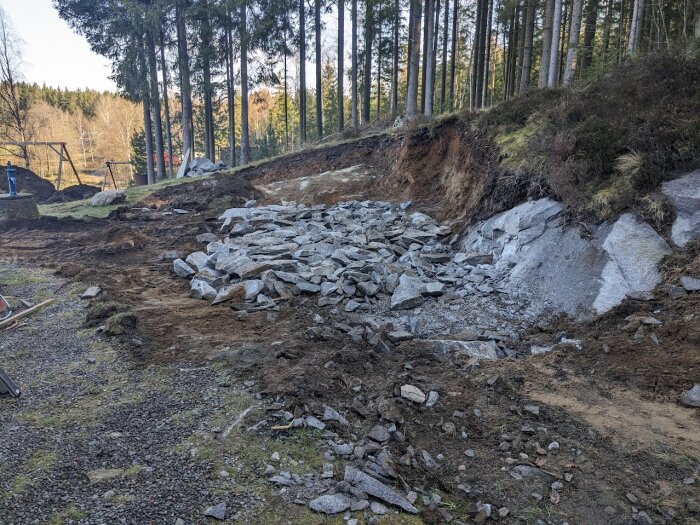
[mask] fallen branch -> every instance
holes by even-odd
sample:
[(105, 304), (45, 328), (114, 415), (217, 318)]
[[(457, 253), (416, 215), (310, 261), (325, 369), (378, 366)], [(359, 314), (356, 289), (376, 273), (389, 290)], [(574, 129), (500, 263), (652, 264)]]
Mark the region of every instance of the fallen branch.
[(54, 302), (54, 299), (49, 299), (17, 314), (1, 322), (0, 323), (0, 329), (3, 329), (7, 326), (14, 324), (18, 319), (25, 317), (46, 306)]
[(292, 423), (291, 422), (287, 425), (275, 426), (271, 427), (271, 430), (279, 431), (286, 430), (290, 429), (292, 427)]

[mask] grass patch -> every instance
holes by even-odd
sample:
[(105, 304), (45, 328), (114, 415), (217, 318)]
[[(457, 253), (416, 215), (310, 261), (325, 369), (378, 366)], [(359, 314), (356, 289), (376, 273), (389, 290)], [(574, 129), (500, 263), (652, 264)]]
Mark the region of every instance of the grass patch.
[(61, 525), (76, 521), (86, 517), (88, 515), (84, 512), (79, 510), (74, 504), (70, 504), (67, 508), (59, 512), (53, 514), (48, 520), (47, 525)]
[(57, 459), (57, 454), (55, 451), (41, 450), (37, 450), (28, 460), (28, 466), (34, 471), (44, 471), (50, 469), (55, 463)]
[(127, 195), (126, 203), (97, 207), (91, 205), (90, 200), (82, 200), (63, 203), (41, 204), (38, 207), (41, 214), (60, 218), (71, 217), (77, 219), (86, 219), (84, 220), (106, 218), (112, 211), (124, 205), (133, 206), (154, 192), (164, 188), (192, 182), (198, 180), (198, 176), (193, 178), (169, 179), (161, 181), (152, 185), (138, 186), (132, 186), (126, 189)]

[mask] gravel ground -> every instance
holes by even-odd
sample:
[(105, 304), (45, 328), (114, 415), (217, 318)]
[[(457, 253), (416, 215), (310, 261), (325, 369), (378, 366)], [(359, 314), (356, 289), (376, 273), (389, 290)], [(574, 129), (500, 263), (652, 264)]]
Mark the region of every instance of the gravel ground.
[[(234, 474), (243, 468), (234, 455), (219, 453), (221, 447), (200, 445), (216, 441), (220, 431), (240, 410), (257, 403), (250, 394), (236, 388), (216, 366), (192, 368), (162, 367), (139, 368), (126, 354), (102, 340), (91, 330), (81, 330), (86, 302), (79, 299), (80, 285), (62, 289), (51, 306), (26, 319), (26, 325), (0, 333), (0, 364), (24, 391), (20, 399), (0, 399), (0, 525), (78, 523), (82, 524), (133, 523), (208, 523), (203, 513), (208, 506), (226, 502), (230, 516), (260, 501), (256, 493), (238, 485)], [(2, 265), (0, 275), (3, 293), (35, 302), (50, 296), (64, 282), (45, 271)], [(101, 469), (109, 478), (94, 483), (88, 478)]]

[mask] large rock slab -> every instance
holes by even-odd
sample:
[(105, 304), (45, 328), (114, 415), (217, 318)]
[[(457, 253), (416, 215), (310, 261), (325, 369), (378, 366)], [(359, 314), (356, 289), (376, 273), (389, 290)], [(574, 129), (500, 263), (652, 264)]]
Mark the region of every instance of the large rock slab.
[(411, 277), (404, 274), (400, 276), (399, 284), (394, 291), (391, 298), (390, 306), (392, 310), (403, 310), (413, 308), (422, 304), (425, 300), (424, 293), (425, 289), (425, 285), (420, 279)]
[(671, 235), (673, 243), (683, 248), (688, 242), (700, 235), (700, 169), (689, 173), (677, 179), (666, 182), (662, 185), (662, 191), (674, 206), (676, 213), (676, 219), (672, 227)]
[(600, 290), (593, 304), (594, 310), (598, 313), (604, 313), (621, 302), (628, 295), (652, 291), (662, 278), (657, 265), (671, 251), (664, 239), (649, 225), (639, 221), (632, 214), (624, 214), (617, 221), (603, 243), (603, 247), (610, 259), (603, 269)]
[(345, 470), (344, 481), (348, 482), (355, 488), (365, 493), (412, 514), (417, 514), (418, 510), (404, 497), (390, 487), (352, 466), (346, 466)]

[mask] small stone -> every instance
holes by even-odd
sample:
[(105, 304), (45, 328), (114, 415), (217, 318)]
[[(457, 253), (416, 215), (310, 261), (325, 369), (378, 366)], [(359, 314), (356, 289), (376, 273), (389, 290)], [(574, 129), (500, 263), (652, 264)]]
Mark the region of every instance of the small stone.
[(221, 503), (214, 506), (209, 507), (205, 510), (204, 515), (210, 517), (214, 518), (218, 520), (224, 520), (226, 513), (226, 503)]
[(555, 450), (560, 448), (560, 446), (558, 442), (554, 441), (550, 443), (547, 448), (551, 451), (551, 450)]
[(563, 483), (559, 481), (557, 481), (552, 483), (551, 488), (554, 490), (562, 490), (563, 488)]
[(542, 494), (536, 493), (537, 492), (531, 494), (531, 495), (535, 500), (540, 501), (544, 498), (543, 497)]
[(564, 476), (564, 478), (566, 482), (570, 482), (573, 480), (574, 476), (573, 474), (569, 473), (565, 473)]
[(268, 464), (265, 469), (264, 474), (265, 477), (275, 474), (276, 470), (273, 466)]
[(522, 408), (526, 411), (536, 416), (540, 415), (539, 414), (539, 406), (535, 405), (526, 405)]
[(278, 462), (280, 461), (280, 456), (279, 452), (273, 452), (271, 456), (271, 461)]
[(616, 510), (614, 507), (610, 506), (606, 506), (604, 510), (604, 511), (606, 514), (611, 516), (611, 515), (615, 514)]
[(401, 398), (402, 397), (409, 400), (419, 404), (423, 404), (426, 400), (425, 394), (419, 389), (413, 385), (407, 384), (400, 387)]
[(113, 490), (107, 490), (102, 496), (102, 498), (108, 501), (113, 499), (115, 496), (115, 491)]
[(474, 449), (467, 449), (464, 453), (466, 457), (474, 458), (476, 455), (476, 453)]
[(628, 493), (627, 492), (626, 497), (630, 503), (635, 504), (639, 503), (638, 502), (638, 498), (635, 495), (631, 493)]
[(435, 405), (439, 399), (439, 393), (435, 391), (430, 391), (428, 395), (426, 403), (426, 407), (431, 407)]
[(337, 514), (348, 510), (352, 504), (352, 500), (347, 496), (343, 494), (333, 494), (331, 495), (323, 495), (313, 500), (309, 503), (309, 507), (314, 511), (326, 514)]
[(695, 384), (692, 388), (686, 391), (681, 394), (680, 399), (681, 403), (687, 406), (691, 407), (700, 408), (700, 384)]
[(305, 422), (307, 426), (318, 430), (323, 430), (326, 428), (326, 424), (321, 421), (317, 418), (309, 415), (305, 417)]
[(700, 291), (700, 279), (695, 278), (688, 276), (682, 276), (680, 279), (681, 286), (688, 292), (696, 292)]
[(383, 515), (387, 513), (388, 512), (388, 508), (384, 505), (378, 502), (374, 501), (370, 503), (370, 510), (375, 514), (379, 515)]
[(400, 342), (407, 341), (414, 339), (415, 337), (411, 332), (403, 331), (392, 331), (387, 334), (388, 339), (395, 344)]
[(101, 292), (101, 288), (98, 286), (89, 286), (83, 293), (80, 297), (82, 299), (91, 299), (96, 297)]
[(688, 485), (692, 485), (696, 483), (696, 481), (694, 477), (688, 477), (683, 480), (683, 484)]
[(369, 437), (375, 441), (380, 442), (384, 442), (389, 440), (391, 436), (389, 432), (385, 426), (381, 425), (376, 425), (370, 430)]
[(636, 523), (640, 524), (641, 525), (653, 525), (653, 520), (649, 517), (647, 513), (642, 511), (637, 514), (636, 519)]
[(506, 507), (502, 507), (498, 509), (498, 516), (502, 518), (504, 518), (508, 516), (510, 512), (508, 508)]

